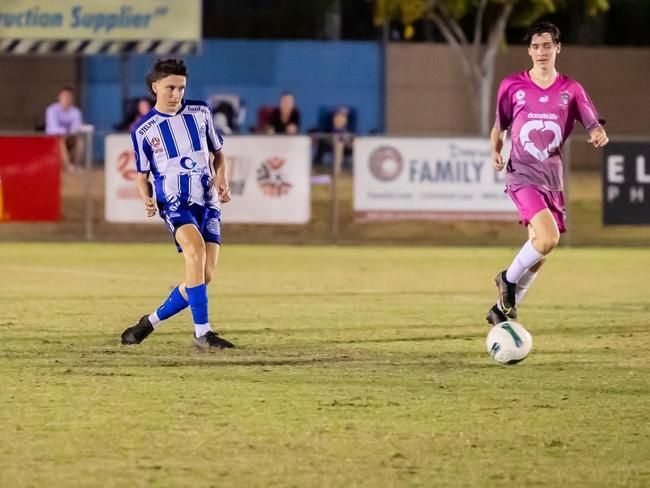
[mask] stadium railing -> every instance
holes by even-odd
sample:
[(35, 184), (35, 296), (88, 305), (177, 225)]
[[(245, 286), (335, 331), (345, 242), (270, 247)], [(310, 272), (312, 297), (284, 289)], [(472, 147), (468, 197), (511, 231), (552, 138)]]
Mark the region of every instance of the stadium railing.
[[(525, 230), (515, 222), (475, 221), (411, 221), (361, 222), (355, 218), (353, 200), (353, 170), (344, 162), (343, 147), (329, 134), (310, 134), (310, 155), (313, 156), (313, 144), (328, 137), (335, 149), (331, 164), (310, 167), (310, 218), (306, 224), (234, 223), (224, 218), (223, 230), (224, 242), (311, 244), (316, 243), (366, 244), (395, 243), (421, 245), (513, 245), (525, 238)], [(105, 208), (106, 188), (104, 161), (91, 159), (92, 141), (101, 135), (89, 133), (85, 167), (83, 171), (72, 173), (61, 172), (61, 220), (57, 222), (1, 222), (0, 227), (0, 241), (62, 241), (169, 242), (167, 231), (158, 219), (152, 219), (156, 225), (144, 224), (111, 223), (107, 221)], [(564, 238), (572, 245), (650, 245), (650, 233), (647, 227), (623, 226), (608, 227), (602, 224), (601, 171), (603, 158), (601, 151), (591, 149), (581, 137), (574, 137), (567, 143), (570, 155), (567, 162), (569, 235)], [(26, 133), (2, 133), (4, 137), (22, 135)], [(650, 143), (650, 138), (635, 138), (632, 140)], [(612, 141), (629, 139), (621, 137), (611, 137)], [(253, 160), (254, 165), (263, 161)]]

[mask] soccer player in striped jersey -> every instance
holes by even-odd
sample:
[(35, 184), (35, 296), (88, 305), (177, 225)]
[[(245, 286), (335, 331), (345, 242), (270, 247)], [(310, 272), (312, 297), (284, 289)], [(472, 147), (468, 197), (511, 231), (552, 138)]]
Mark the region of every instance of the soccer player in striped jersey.
[[(506, 191), (517, 207), (521, 223), (528, 228), (529, 239), (523, 246), (509, 267), (496, 276), (498, 302), (488, 311), (487, 320), (492, 325), (518, 317), (517, 307), (536, 277), (547, 256), (558, 244), (561, 233), (565, 232), (565, 208), (563, 190), (563, 144), (569, 136), (576, 120), (580, 122), (588, 134), (588, 141), (595, 147), (603, 147), (610, 141), (593, 103), (581, 85), (555, 69), (556, 56), (561, 50), (559, 28), (548, 22), (541, 22), (530, 27), (527, 34), (528, 52), (533, 64), (531, 69), (507, 77), (500, 84), (497, 97), (496, 121), (491, 133), (492, 161), (496, 172), (506, 167)], [(512, 146), (510, 160), (506, 163), (501, 154), (507, 130), (510, 130)]]
[[(195, 344), (202, 348), (229, 348), (234, 346), (211, 329), (208, 314), (207, 286), (212, 279), (219, 255), (220, 243), (220, 204), (230, 200), (224, 156), (222, 151), (223, 139), (214, 128), (209, 107), (201, 101), (184, 100), (188, 72), (183, 60), (165, 59), (155, 63), (146, 79), (148, 88), (156, 100), (154, 108), (140, 120), (131, 133), (138, 173), (137, 186), (146, 214), (152, 218), (158, 211), (175, 240), (178, 251), (183, 253), (185, 264), (185, 278), (159, 307), (150, 314), (142, 316), (137, 324), (126, 329), (121, 336), (122, 344), (139, 344), (165, 320), (189, 306), (193, 317)], [(149, 173), (153, 174), (154, 198), (149, 181)]]

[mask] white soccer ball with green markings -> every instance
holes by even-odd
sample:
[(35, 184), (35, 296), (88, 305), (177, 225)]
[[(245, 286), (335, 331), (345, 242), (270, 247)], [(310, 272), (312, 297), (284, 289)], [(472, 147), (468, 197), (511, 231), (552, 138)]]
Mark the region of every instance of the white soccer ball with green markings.
[(492, 327), (487, 335), (486, 344), (487, 350), (491, 357), (497, 362), (501, 364), (514, 364), (519, 362), (526, 358), (531, 351), (533, 342), (531, 334), (526, 330), (522, 324), (512, 321), (506, 321), (498, 324)]

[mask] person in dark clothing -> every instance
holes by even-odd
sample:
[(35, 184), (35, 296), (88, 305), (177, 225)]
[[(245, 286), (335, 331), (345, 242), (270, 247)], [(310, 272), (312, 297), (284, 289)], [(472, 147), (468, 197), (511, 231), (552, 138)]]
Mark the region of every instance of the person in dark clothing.
[(293, 95), (289, 93), (285, 93), (281, 95), (279, 105), (271, 114), (266, 130), (266, 134), (281, 134), (294, 135), (298, 133), (300, 128), (300, 113), (295, 106), (295, 100)]
[(331, 126), (325, 127), (325, 132), (331, 134), (331, 137), (319, 137), (317, 141), (316, 152), (314, 158), (314, 164), (321, 165), (332, 164), (334, 159), (334, 145), (339, 142), (342, 146), (343, 167), (352, 167), (352, 154), (354, 135), (348, 126), (349, 118), (349, 109), (345, 106), (339, 106), (332, 112), (331, 119)]

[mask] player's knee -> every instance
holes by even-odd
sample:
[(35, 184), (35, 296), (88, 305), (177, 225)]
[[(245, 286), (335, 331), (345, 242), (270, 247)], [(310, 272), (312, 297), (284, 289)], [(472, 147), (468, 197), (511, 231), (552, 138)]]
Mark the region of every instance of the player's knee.
[(554, 234), (550, 235), (544, 236), (539, 236), (536, 240), (536, 248), (541, 254), (546, 255), (556, 248), (559, 242), (559, 234)]
[(186, 261), (203, 265), (204, 262), (205, 264), (206, 254), (205, 244), (193, 244), (188, 245), (183, 248), (183, 253), (185, 257)]
[(213, 272), (211, 269), (207, 268), (206, 267), (204, 275), (205, 277), (205, 284), (208, 285), (212, 280), (213, 276)]

